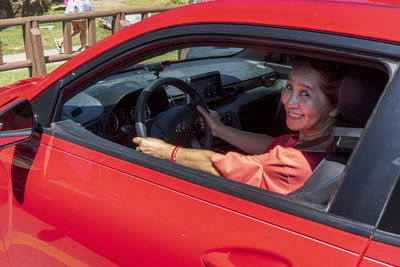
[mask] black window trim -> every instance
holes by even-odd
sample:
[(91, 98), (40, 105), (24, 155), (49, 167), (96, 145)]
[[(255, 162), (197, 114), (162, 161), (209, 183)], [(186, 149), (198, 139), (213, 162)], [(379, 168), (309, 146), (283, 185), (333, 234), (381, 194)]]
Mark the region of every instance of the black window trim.
[(400, 247), (400, 235), (384, 231), (380, 230), (377, 230), (374, 234), (372, 240), (394, 246)]

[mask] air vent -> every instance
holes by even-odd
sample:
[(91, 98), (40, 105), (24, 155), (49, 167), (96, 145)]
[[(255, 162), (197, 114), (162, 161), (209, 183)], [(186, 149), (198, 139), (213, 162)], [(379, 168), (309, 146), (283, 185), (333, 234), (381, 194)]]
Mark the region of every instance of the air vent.
[(268, 88), (273, 86), (277, 84), (277, 78), (275, 74), (271, 75), (266, 75), (261, 77), (257, 77), (234, 85), (234, 88), (238, 94), (246, 91), (251, 90), (258, 87), (263, 86)]
[(78, 107), (73, 110), (71, 112), (72, 117), (74, 117), (74, 118), (80, 115), (83, 111), (81, 107)]
[(169, 97), (169, 101), (170, 107), (173, 107), (185, 104), (188, 102), (185, 94), (180, 94), (182, 95), (177, 95), (171, 96)]
[(278, 80), (276, 76), (277, 75), (272, 75), (274, 76), (264, 76), (263, 78), (264, 82), (264, 86), (268, 88), (276, 85)]
[(235, 89), (232, 87), (225, 87), (224, 89), (223, 87), (221, 93), (222, 101), (224, 104), (232, 101), (236, 99), (237, 94)]

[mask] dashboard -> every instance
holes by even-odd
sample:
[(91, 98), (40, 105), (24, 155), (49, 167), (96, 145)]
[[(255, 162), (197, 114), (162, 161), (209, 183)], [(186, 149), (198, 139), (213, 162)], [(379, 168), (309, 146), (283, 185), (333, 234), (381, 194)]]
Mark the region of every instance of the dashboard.
[[(157, 78), (153, 73), (147, 70), (144, 64), (132, 67), (125, 71), (111, 76), (87, 88), (66, 101), (63, 106), (62, 115), (62, 120), (72, 120), (97, 135), (127, 146), (132, 146), (132, 137), (136, 136), (135, 127), (135, 116), (136, 102), (141, 91)], [(214, 59), (178, 62), (171, 64), (160, 73), (160, 77), (174, 77), (186, 82), (201, 96), (210, 109), (218, 109), (235, 101), (239, 95), (258, 87), (268, 88), (276, 85), (276, 72), (271, 68), (266, 66), (264, 62), (250, 60), (229, 58), (218, 58)], [(187, 104), (191, 101), (189, 97), (173, 86), (168, 85), (158, 89), (150, 96), (145, 109), (147, 122), (151, 123), (153, 119), (163, 112), (178, 105)], [(226, 113), (220, 115), (227, 124), (231, 118), (227, 119)]]

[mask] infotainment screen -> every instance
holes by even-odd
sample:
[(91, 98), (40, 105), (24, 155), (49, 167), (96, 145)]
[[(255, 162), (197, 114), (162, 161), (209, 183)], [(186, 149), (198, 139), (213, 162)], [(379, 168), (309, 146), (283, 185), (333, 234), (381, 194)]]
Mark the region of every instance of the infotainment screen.
[(220, 98), (221, 94), (221, 82), (220, 73), (218, 72), (209, 72), (211, 73), (207, 73), (195, 76), (188, 78), (188, 83), (202, 96), (206, 103), (207, 102), (211, 102)]

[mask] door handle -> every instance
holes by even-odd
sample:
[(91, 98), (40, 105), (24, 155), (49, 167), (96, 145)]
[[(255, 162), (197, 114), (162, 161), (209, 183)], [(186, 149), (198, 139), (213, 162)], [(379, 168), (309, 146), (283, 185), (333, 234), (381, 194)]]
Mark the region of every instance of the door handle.
[(206, 266), (207, 267), (230, 267), (234, 266), (229, 259), (229, 251), (228, 253), (216, 252), (212, 252), (203, 256), (203, 260)]
[(288, 260), (279, 255), (274, 254), (256, 250), (246, 249), (237, 249), (225, 249), (216, 251), (212, 251), (204, 254), (202, 258), (204, 263), (206, 267), (245, 267), (250, 266), (267, 267), (288, 267), (292, 265)]

